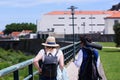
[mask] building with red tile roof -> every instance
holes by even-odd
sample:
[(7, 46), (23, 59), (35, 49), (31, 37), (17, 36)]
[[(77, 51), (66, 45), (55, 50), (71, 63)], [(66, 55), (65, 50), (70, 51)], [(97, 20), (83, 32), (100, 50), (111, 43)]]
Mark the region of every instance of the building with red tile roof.
[(3, 38), (4, 36), (4, 32), (0, 32), (0, 38)]
[(120, 11), (119, 13), (115, 13), (110, 16), (106, 17), (107, 18), (111, 19), (109, 18), (114, 19), (120, 18)]
[(12, 31), (11, 36), (15, 37), (19, 37), (19, 34), (22, 32), (13, 32)]
[(23, 36), (28, 34), (32, 32), (32, 30), (23, 30), (19, 35), (19, 36)]
[(20, 36), (24, 36), (31, 33), (33, 31), (31, 30), (22, 30), (24, 31), (18, 32), (16, 31), (11, 33), (10, 36), (14, 38), (14, 39), (18, 39)]
[[(120, 17), (120, 11), (75, 11), (74, 18), (74, 30), (75, 34), (93, 33), (99, 33), (97, 32), (101, 33), (110, 34), (114, 34), (114, 32), (112, 28), (114, 24), (116, 21), (116, 19), (119, 23)], [(57, 34), (65, 34), (63, 33), (69, 34), (73, 34), (72, 17), (71, 12), (69, 11), (51, 11), (53, 12), (49, 12), (43, 15), (42, 19), (39, 22), (38, 20), (37, 27), (37, 31), (53, 31)], [(110, 19), (112, 20), (112, 23), (111, 23)], [(112, 24), (110, 25), (107, 25), (110, 23)], [(108, 21), (109, 21), (110, 21), (109, 23)], [(109, 28), (106, 28), (107, 27)]]
[[(90, 14), (97, 15), (101, 14), (99, 15), (104, 14), (111, 14), (112, 15), (114, 13), (118, 13), (118, 11), (75, 11), (75, 15), (89, 15)], [(47, 13), (44, 15), (71, 15), (71, 12), (69, 11), (55, 11)]]
[(3, 35), (5, 33), (1, 32), (0, 31), (0, 35)]
[(112, 34), (114, 33), (113, 28), (114, 24), (119, 23), (120, 23), (120, 11), (117, 12), (119, 13), (115, 13), (110, 16), (106, 17), (105, 20), (105, 25), (106, 23), (105, 29), (105, 33)]

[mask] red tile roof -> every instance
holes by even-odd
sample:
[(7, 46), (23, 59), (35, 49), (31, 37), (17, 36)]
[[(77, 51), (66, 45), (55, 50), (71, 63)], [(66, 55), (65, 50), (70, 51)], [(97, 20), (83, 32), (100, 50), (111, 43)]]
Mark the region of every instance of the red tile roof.
[[(120, 13), (120, 11), (75, 11), (75, 14), (78, 15), (82, 14), (83, 15), (94, 14), (92, 15), (101, 14), (111, 14), (111, 15), (115, 13)], [(54, 12), (50, 12), (44, 15), (70, 15), (71, 13), (71, 11), (52, 11)]]
[(16, 31), (11, 33), (11, 36), (16, 37), (18, 37), (21, 33), (24, 34), (32, 32), (32, 30), (23, 30), (22, 32), (18, 32)]
[(11, 35), (15, 37), (18, 37), (21, 32), (12, 32)]
[(0, 33), (2, 35), (5, 33), (1, 32)]
[(120, 18), (120, 11), (119, 13), (115, 13), (110, 16), (106, 17), (109, 18)]
[(22, 33), (28, 33), (32, 32), (32, 30), (23, 30)]

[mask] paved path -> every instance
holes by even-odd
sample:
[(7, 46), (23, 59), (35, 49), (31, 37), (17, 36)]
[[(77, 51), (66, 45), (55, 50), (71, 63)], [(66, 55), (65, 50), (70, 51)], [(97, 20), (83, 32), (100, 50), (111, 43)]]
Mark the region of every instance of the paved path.
[[(77, 80), (78, 78), (78, 69), (72, 61), (69, 63), (68, 64), (66, 67), (67, 72), (68, 74), (69, 80)], [(102, 75), (102, 80), (107, 80), (105, 75), (104, 70), (102, 64), (100, 64), (100, 66), (98, 70), (99, 70), (101, 77)]]
[(78, 68), (73, 64), (75, 63), (71, 62), (67, 65), (66, 69), (68, 74), (69, 80), (77, 80), (78, 78)]
[(104, 70), (101, 62), (99, 69), (98, 70), (102, 78), (102, 80), (107, 80), (106, 76), (104, 72)]

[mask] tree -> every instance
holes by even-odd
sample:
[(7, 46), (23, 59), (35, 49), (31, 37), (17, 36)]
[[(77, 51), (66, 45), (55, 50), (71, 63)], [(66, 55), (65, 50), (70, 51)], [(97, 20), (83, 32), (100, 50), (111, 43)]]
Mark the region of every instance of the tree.
[(115, 35), (114, 42), (116, 43), (116, 47), (120, 47), (120, 23), (115, 24), (113, 27), (113, 31), (114, 29)]
[(9, 24), (5, 26), (7, 28), (3, 31), (5, 34), (9, 34), (13, 32), (13, 31), (17, 31), (28, 30), (33, 30), (31, 31), (36, 32), (36, 25), (32, 23), (13, 23)]
[(108, 10), (114, 11), (117, 10), (115, 11), (119, 11), (120, 7), (120, 3), (113, 5), (111, 9)]

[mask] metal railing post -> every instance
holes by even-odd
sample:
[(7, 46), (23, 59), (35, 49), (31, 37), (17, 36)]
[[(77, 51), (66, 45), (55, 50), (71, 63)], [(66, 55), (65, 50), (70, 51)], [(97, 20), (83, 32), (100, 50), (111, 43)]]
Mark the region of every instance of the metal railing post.
[(12, 73), (14, 74), (13, 77), (14, 75), (14, 80), (19, 80), (19, 71), (17, 70)]
[(29, 75), (32, 75), (32, 77), (28, 80), (33, 80), (33, 66), (31, 63), (28, 67), (29, 69)]

